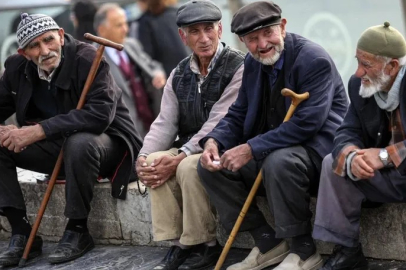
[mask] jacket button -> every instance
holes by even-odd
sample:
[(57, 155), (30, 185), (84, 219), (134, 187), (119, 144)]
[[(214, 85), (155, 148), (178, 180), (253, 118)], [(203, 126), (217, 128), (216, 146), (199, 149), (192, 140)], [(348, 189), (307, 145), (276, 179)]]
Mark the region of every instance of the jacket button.
[(377, 136), (381, 136), (381, 133), (379, 132), (378, 131)]

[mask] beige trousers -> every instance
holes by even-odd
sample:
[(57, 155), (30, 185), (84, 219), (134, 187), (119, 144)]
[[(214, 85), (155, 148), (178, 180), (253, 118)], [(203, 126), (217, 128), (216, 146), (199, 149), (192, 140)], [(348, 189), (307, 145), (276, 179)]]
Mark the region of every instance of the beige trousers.
[[(180, 243), (184, 245), (195, 245), (216, 239), (216, 224), (215, 217), (212, 211), (208, 196), (200, 181), (197, 171), (197, 166), (201, 154), (195, 154), (187, 157), (180, 162), (177, 168), (176, 175), (157, 188), (149, 190), (151, 201), (152, 223), (154, 240), (159, 241), (176, 239), (180, 239)], [(163, 151), (150, 154), (147, 159), (147, 163), (151, 164), (153, 160), (163, 155), (175, 156), (179, 153), (175, 147), (167, 151)]]

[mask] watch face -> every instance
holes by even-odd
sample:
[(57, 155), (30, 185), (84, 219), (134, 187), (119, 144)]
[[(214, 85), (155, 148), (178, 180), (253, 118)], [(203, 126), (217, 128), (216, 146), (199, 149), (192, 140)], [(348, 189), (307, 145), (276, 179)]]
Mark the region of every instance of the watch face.
[(388, 158), (388, 154), (387, 151), (381, 151), (379, 155), (380, 158), (383, 159), (387, 159)]

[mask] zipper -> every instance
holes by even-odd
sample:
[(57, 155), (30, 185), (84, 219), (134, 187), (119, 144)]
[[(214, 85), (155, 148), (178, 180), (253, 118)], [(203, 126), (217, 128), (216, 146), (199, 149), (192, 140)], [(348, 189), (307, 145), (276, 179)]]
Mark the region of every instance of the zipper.
[(124, 188), (124, 185), (122, 185), (120, 189), (119, 197), (120, 196), (121, 196), (122, 193)]

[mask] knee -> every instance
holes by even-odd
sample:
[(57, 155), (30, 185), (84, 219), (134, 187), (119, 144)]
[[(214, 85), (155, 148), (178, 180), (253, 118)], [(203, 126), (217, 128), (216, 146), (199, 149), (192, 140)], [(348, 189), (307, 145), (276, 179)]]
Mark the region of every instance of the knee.
[(201, 165), (200, 158), (199, 159), (197, 163), (197, 172), (200, 179), (202, 183), (206, 182), (207, 179), (210, 178), (211, 172), (206, 169)]
[(187, 182), (187, 184), (194, 182), (197, 180), (200, 181), (197, 172), (197, 168), (200, 158), (201, 155), (192, 155), (183, 159), (179, 164), (176, 171), (176, 177), (178, 181), (183, 182)]
[(64, 152), (66, 157), (85, 157), (93, 155), (98, 151), (96, 151), (97, 147), (96, 142), (96, 136), (98, 136), (94, 134), (81, 132), (82, 133), (77, 133), (72, 135), (66, 140), (64, 148)]
[(172, 155), (167, 151), (158, 151), (160, 152), (156, 152), (149, 154), (146, 160), (146, 161), (149, 167), (153, 162), (155, 162), (153, 161), (165, 155), (170, 156)]

